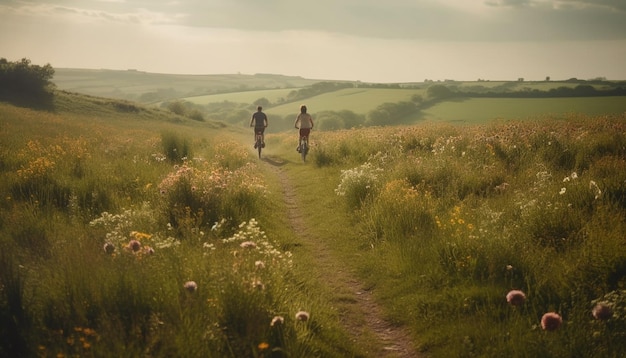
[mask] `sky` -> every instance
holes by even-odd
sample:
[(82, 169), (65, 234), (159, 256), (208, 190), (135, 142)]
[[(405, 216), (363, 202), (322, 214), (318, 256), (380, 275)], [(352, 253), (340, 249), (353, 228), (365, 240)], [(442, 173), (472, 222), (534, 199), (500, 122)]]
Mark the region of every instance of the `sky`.
[(35, 65), (51, 64), (53, 68), (126, 69), (169, 74), (247, 74), (266, 73), (305, 77), (311, 79), (343, 80), (384, 83), (419, 82), (426, 80), (497, 80), (587, 79), (600, 78), (626, 80), (626, 0), (0, 0), (0, 57), (14, 62), (26, 57)]

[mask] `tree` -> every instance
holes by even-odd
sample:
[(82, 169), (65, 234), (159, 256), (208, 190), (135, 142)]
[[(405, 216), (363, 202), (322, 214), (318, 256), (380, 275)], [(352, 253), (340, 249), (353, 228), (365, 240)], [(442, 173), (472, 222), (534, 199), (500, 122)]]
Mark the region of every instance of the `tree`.
[(168, 110), (169, 110), (174, 113), (180, 115), (185, 115), (186, 111), (186, 108), (183, 102), (184, 101), (177, 100), (170, 102), (167, 105)]
[(428, 86), (427, 92), (427, 96), (431, 98), (440, 99), (448, 98), (452, 96), (453, 91), (446, 86), (440, 84), (436, 84), (429, 87)]
[(16, 62), (10, 62), (4, 58), (0, 58), (0, 92), (9, 94), (26, 95), (40, 95), (45, 93), (53, 85), (50, 81), (53, 77), (55, 71), (49, 63), (44, 66), (32, 65), (30, 60), (25, 58)]
[(254, 102), (255, 106), (253, 107), (261, 106), (264, 108), (270, 107), (271, 103), (266, 97), (263, 97), (258, 99)]

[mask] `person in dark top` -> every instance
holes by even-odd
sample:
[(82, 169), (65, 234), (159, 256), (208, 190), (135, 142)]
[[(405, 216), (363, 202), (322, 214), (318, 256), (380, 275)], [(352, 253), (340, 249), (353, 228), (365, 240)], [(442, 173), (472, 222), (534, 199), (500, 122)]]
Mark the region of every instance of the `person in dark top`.
[(256, 138), (257, 133), (260, 133), (262, 136), (262, 147), (265, 147), (264, 137), (264, 133), (265, 129), (268, 125), (268, 120), (266, 114), (262, 110), (262, 106), (258, 106), (256, 111), (252, 116), (250, 123), (250, 127), (254, 127), (254, 139), (255, 141), (254, 148), (257, 149)]

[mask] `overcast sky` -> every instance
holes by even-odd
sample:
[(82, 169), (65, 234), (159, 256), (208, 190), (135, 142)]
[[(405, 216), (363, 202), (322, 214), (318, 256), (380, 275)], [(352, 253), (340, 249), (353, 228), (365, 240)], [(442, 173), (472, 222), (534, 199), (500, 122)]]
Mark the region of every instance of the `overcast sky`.
[(55, 68), (135, 69), (149, 72), (195, 74), (268, 73), (300, 76), (313, 79), (359, 80), (370, 82), (406, 82), (431, 80), (515, 80), (521, 78), (531, 80), (605, 77), (609, 79), (626, 79), (626, 0), (244, 0), (0, 0), (0, 56), (12, 61), (28, 58), (35, 64), (43, 65), (49, 63)]

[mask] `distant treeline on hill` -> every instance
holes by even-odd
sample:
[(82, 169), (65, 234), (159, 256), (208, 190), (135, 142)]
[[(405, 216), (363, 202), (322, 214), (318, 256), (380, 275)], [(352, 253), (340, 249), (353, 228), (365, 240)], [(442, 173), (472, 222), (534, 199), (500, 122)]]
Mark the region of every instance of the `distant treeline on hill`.
[(626, 85), (599, 89), (589, 84), (581, 84), (574, 87), (561, 86), (556, 88), (552, 88), (547, 90), (531, 89), (512, 90), (508, 89), (506, 85), (501, 88), (491, 89), (478, 86), (470, 87), (463, 89), (456, 87), (451, 87), (444, 85), (434, 85), (429, 88), (429, 92), (436, 95), (439, 99), (458, 97), (506, 98), (543, 98), (566, 97), (586, 97), (609, 96), (626, 96)]
[(427, 88), (428, 98), (423, 101), (418, 100), (423, 107), (438, 101), (453, 98), (541, 98), (619, 96), (626, 96), (626, 81), (619, 82), (602, 80), (587, 81), (574, 79), (570, 79), (562, 83), (580, 83), (574, 87), (564, 86), (542, 90), (535, 88), (520, 88), (520, 81), (505, 82), (501, 85), (493, 87), (488, 87), (480, 85), (470, 86), (461, 86), (462, 82), (448, 81), (443, 83), (403, 84), (382, 84), (354, 82), (320, 82), (308, 87), (293, 91), (280, 103), (272, 103), (262, 98), (263, 105), (268, 106), (307, 99), (321, 94), (336, 91), (347, 88), (371, 88), (394, 89), (420, 89)]

